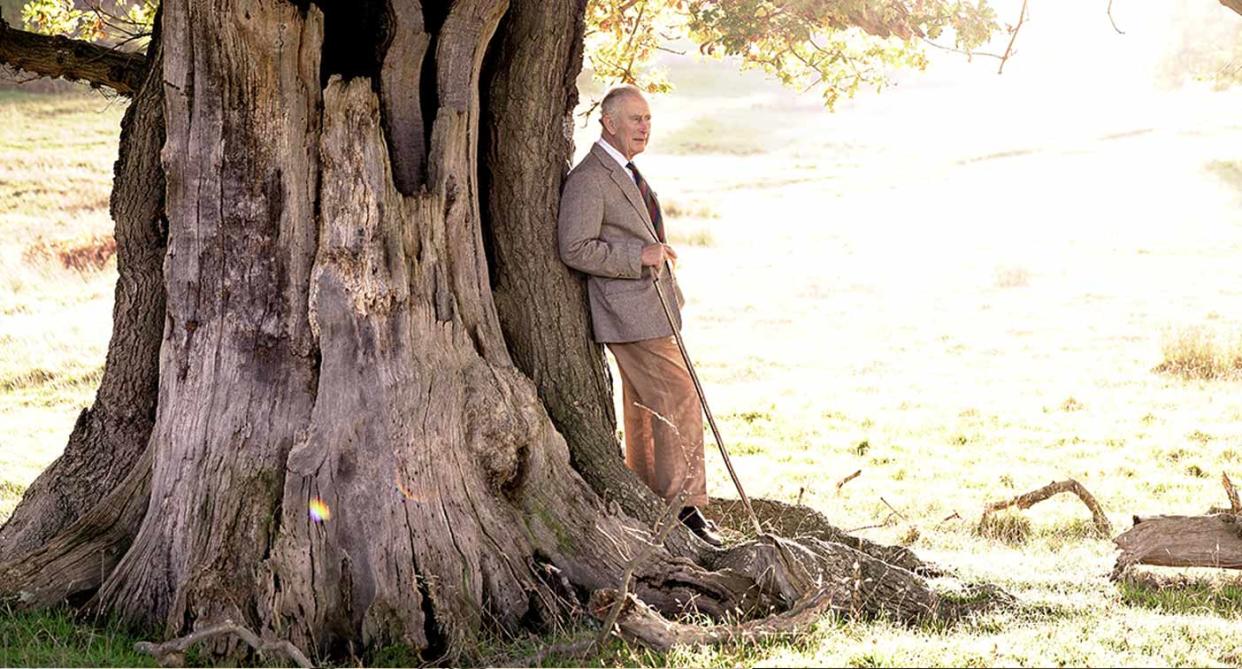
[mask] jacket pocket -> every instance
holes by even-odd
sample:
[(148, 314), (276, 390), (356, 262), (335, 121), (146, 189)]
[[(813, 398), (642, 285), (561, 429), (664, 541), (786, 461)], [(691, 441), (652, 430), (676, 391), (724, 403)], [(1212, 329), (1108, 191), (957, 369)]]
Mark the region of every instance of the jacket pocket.
[(601, 284), (602, 292), (608, 296), (623, 294), (640, 292), (652, 285), (649, 279), (644, 278), (639, 279), (611, 279), (601, 280)]

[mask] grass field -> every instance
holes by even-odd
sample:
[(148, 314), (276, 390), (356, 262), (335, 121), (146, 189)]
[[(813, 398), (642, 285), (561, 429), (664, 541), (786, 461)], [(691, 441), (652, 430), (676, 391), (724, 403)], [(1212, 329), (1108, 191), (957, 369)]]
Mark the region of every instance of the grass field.
[(123, 103), (111, 103), (96, 93), (49, 97), (0, 90), (0, 258), (0, 517), (7, 517), (27, 485), (60, 451), (79, 410), (89, 406), (101, 375), (111, 324), (110, 316), (116, 262), (64, 264), (59, 250), (73, 251), (98, 246), (112, 234), (108, 203)]
[[(1197, 513), (1225, 502), (1218, 480), (1224, 470), (1242, 479), (1242, 388), (1237, 377), (1242, 315), (1242, 95), (1194, 90), (1171, 94), (1102, 91), (1075, 104), (1046, 104), (1050, 90), (1002, 79), (957, 91), (950, 106), (938, 84), (912, 85), (843, 105), (837, 114), (729, 67), (679, 59), (669, 65), (678, 93), (656, 100), (653, 149), (638, 160), (669, 211), (670, 235), (682, 254), (678, 273), (689, 300), (684, 333), (749, 494), (802, 502), (874, 540), (903, 543), (966, 579), (994, 582), (1018, 596), (1019, 606), (945, 629), (825, 620), (808, 638), (760, 646), (679, 650), (663, 657), (615, 644), (594, 665), (1242, 665), (1242, 579), (1208, 570), (1141, 572), (1136, 583), (1109, 582), (1114, 552), (1078, 500), (1056, 498), (1002, 520), (1004, 531), (981, 532), (977, 520), (984, 504), (1071, 476), (1091, 490), (1119, 529), (1132, 514)], [(7, 93), (0, 101), (0, 516), (7, 516), (27, 484), (58, 454), (79, 410), (89, 405), (106, 350), (115, 266), (67, 268), (56, 249), (97, 248), (108, 231), (107, 198), (121, 106), (91, 95), (49, 98)], [(65, 617), (0, 614), (0, 665), (140, 664), (122, 631), (75, 624)], [(719, 460), (709, 449), (709, 489), (716, 496), (734, 496)], [(579, 129), (580, 153), (596, 133), (593, 121)], [(837, 491), (834, 483), (857, 469), (863, 474)]]

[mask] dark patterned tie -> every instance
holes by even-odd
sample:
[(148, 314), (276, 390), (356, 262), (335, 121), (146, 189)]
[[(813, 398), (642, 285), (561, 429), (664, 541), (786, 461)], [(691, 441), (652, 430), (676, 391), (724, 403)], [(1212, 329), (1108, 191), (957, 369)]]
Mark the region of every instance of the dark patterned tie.
[(666, 243), (662, 214), (658, 203), (647, 182), (642, 176), (633, 162), (629, 162), (626, 167), (631, 170), (642, 198), (648, 210), (649, 215), (657, 234), (658, 240), (662, 243)]

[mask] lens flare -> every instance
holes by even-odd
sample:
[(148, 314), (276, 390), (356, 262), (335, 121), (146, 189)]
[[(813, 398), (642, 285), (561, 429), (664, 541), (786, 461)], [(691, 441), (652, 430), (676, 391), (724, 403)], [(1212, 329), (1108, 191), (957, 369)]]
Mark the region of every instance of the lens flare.
[(317, 523), (325, 522), (331, 519), (331, 509), (325, 502), (318, 498), (312, 498), (309, 503), (309, 515), (312, 520)]

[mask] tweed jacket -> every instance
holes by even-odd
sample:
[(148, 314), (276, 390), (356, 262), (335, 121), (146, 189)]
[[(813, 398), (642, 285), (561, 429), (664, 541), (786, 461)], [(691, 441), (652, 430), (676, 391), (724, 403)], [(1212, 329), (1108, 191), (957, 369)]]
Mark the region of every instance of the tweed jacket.
[[(651, 273), (655, 268), (641, 266), (641, 250), (648, 245), (658, 243), (655, 229), (637, 186), (629, 172), (596, 144), (566, 178), (559, 212), (558, 235), (560, 257), (567, 265), (586, 274), (594, 337), (597, 342), (621, 343), (672, 336), (673, 330), (659, 300)], [(671, 269), (666, 264), (660, 271), (660, 282), (675, 325), (680, 331), (684, 299)]]

